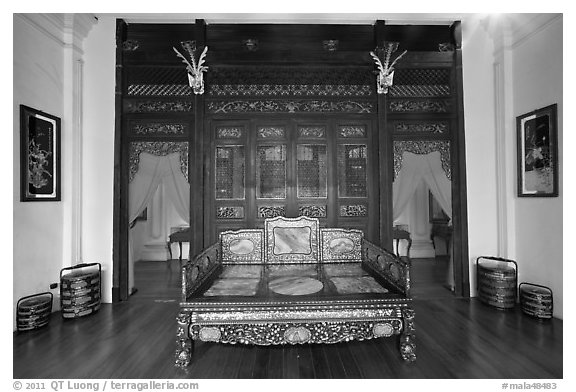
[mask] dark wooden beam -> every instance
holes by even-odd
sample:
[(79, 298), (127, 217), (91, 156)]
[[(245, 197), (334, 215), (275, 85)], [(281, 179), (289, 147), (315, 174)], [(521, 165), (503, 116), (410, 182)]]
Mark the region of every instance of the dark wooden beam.
[(129, 297), (128, 278), (128, 186), (126, 173), (128, 169), (126, 154), (128, 147), (127, 143), (123, 143), (122, 121), (123, 63), (123, 43), (126, 38), (127, 24), (122, 20), (117, 18), (116, 27), (116, 48), (115, 123), (114, 150), (114, 179), (113, 202), (113, 277), (112, 298), (113, 302), (125, 300)]
[(453, 242), (453, 250), (454, 270), (456, 286), (455, 295), (469, 297), (470, 295), (469, 266), (468, 232), (467, 217), (466, 161), (465, 152), (465, 139), (464, 116), (462, 58), (462, 24), (458, 21), (451, 26), (452, 39), (455, 49), (453, 53), (456, 90), (457, 122), (457, 128), (453, 135), (451, 146), (452, 162), (452, 174)]
[[(391, 130), (387, 129), (387, 94), (378, 94), (378, 100), (377, 125), (379, 149), (379, 171), (380, 175), (379, 179), (380, 189), (379, 201), (380, 209), (380, 246), (391, 251), (393, 250), (393, 233), (392, 229), (393, 221), (392, 187), (393, 179), (393, 140)], [(383, 43), (386, 39), (386, 26), (384, 21), (378, 20), (375, 26), (375, 41), (373, 50), (377, 47), (383, 47)], [(376, 74), (373, 81), (376, 82)]]
[[(209, 178), (204, 172), (204, 109), (204, 95), (194, 95), (194, 131), (190, 133), (190, 142), (189, 146), (190, 156), (189, 178), (190, 182), (190, 226), (192, 230), (191, 246), (190, 251), (192, 257), (200, 252), (204, 246), (204, 235), (206, 228), (204, 222), (204, 209), (206, 201), (204, 197), (204, 186), (205, 179)], [(197, 19), (195, 22), (195, 37), (198, 57), (202, 53), (203, 49), (206, 44), (206, 25), (203, 19)]]
[[(370, 62), (368, 52), (373, 49), (372, 25), (337, 25), (321, 24), (311, 25), (303, 24), (299, 25), (285, 24), (217, 24), (207, 26), (207, 43), (212, 50), (209, 61), (213, 64), (248, 64), (252, 63), (289, 64), (331, 64), (362, 65)], [(324, 48), (324, 41), (338, 41), (336, 50), (330, 51)], [(244, 43), (248, 39), (257, 41), (257, 50), (248, 50)]]

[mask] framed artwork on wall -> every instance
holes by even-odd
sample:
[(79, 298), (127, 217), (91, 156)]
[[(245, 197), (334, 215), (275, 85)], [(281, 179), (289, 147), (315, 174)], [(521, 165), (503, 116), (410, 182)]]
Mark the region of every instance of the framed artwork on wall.
[(548, 106), (517, 117), (517, 163), (518, 197), (558, 197), (558, 153), (557, 104)]
[(21, 166), (20, 170), (21, 180), (21, 201), (61, 201), (61, 171), (60, 167), (61, 161), (60, 152), (61, 122), (59, 118), (20, 104), (20, 146)]

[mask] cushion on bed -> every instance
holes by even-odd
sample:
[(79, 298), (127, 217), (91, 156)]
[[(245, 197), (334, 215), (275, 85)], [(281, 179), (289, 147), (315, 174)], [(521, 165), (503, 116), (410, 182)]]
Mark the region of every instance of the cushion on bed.
[(376, 281), (372, 277), (368, 276), (364, 276), (362, 277), (333, 277), (330, 279), (337, 289), (338, 293), (343, 294), (370, 293), (386, 293), (389, 291), (384, 288)]
[(257, 291), (260, 279), (244, 278), (225, 278), (216, 280), (208, 290), (204, 294), (204, 296), (254, 296)]
[(350, 276), (355, 277), (368, 276), (368, 274), (362, 267), (361, 263), (349, 263), (345, 264), (324, 264), (323, 267), (325, 273), (327, 277), (343, 277)]

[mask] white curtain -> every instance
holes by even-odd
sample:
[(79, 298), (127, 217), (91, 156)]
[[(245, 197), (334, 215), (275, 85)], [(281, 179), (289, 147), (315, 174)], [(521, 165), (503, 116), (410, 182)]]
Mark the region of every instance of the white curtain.
[[(175, 153), (164, 156), (158, 156), (146, 153), (141, 153), (138, 167), (138, 171), (129, 185), (129, 222), (132, 223), (144, 210), (150, 203), (159, 187), (163, 184), (167, 197), (173, 204), (178, 215), (189, 224), (189, 213), (190, 187), (180, 169), (180, 153)], [(129, 234), (129, 286), (131, 291), (134, 286), (134, 253), (132, 240), (132, 236)]]
[(435, 151), (428, 154), (416, 154), (409, 152), (403, 152), (402, 166), (400, 171), (393, 184), (393, 216), (395, 220), (402, 214), (414, 193), (419, 183), (423, 180), (429, 186), (430, 190), (446, 214), (450, 217), (452, 216), (451, 195), (451, 181), (447, 178), (442, 166), (440, 151)]
[(140, 154), (139, 169), (129, 186), (129, 221), (132, 222), (148, 206), (159, 186), (164, 184), (167, 197), (172, 201), (179, 216), (188, 223), (189, 221), (189, 203), (190, 187), (180, 169), (180, 153), (175, 153), (164, 156), (157, 156), (146, 153)]

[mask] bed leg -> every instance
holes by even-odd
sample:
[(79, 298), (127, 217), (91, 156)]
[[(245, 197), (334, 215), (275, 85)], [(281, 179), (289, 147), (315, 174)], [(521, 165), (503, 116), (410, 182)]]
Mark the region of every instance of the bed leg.
[(182, 368), (186, 367), (190, 364), (192, 356), (194, 343), (189, 334), (189, 325), (190, 315), (185, 313), (180, 313), (177, 319), (178, 325), (177, 330), (177, 334), (175, 360), (175, 366)]
[(400, 337), (400, 352), (403, 359), (408, 362), (416, 361), (416, 349), (415, 338), (414, 317), (415, 313), (413, 309), (409, 308), (404, 308), (402, 312), (404, 327)]

